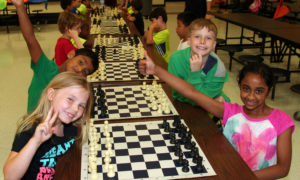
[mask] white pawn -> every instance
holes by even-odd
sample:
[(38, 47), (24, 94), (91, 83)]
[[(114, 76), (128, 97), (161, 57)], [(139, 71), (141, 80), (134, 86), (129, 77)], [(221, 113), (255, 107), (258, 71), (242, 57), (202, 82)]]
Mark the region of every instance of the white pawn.
[(162, 108), (160, 103), (158, 106), (158, 110), (157, 111), (158, 113), (162, 113)]
[(166, 105), (165, 108), (164, 113), (166, 114), (170, 114), (170, 109), (168, 105)]
[(144, 91), (146, 88), (146, 82), (144, 80), (142, 88)]
[(114, 177), (115, 175), (114, 167), (111, 163), (108, 167), (108, 171), (107, 176), (110, 178)]
[[(155, 112), (157, 109), (158, 109), (156, 103), (153, 103), (152, 108)], [(155, 101), (154, 100), (154, 102), (155, 102)]]
[(111, 158), (107, 156), (104, 158), (104, 160), (105, 164), (104, 164), (103, 168), (107, 170), (110, 162), (111, 162)]

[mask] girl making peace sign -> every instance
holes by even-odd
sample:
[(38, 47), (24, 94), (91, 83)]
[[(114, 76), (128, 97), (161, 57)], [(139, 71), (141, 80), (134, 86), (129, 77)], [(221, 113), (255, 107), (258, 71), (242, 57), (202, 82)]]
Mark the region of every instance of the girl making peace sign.
[(84, 124), (86, 124), (89, 118), (89, 114), (91, 107), (92, 96), (90, 88), (86, 78), (71, 72), (64, 72), (55, 76), (43, 92), (38, 105), (32, 113), (25, 115), (18, 125), (17, 132), (13, 144), (11, 152), (4, 166), (4, 175), (5, 179), (53, 179), (54, 175), (57, 158), (66, 153), (74, 142), (76, 138), (81, 138), (83, 134), (77, 134), (77, 128), (82, 128)]

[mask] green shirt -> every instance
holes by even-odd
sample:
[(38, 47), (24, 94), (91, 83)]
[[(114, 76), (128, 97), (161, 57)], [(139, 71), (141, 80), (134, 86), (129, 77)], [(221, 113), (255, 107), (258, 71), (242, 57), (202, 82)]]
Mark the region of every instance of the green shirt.
[(164, 58), (167, 63), (169, 62), (170, 55), (170, 51), (169, 42), (170, 34), (168, 29), (164, 29), (164, 30), (158, 32), (154, 32), (153, 35), (153, 41), (156, 43), (154, 44), (159, 54)]
[[(208, 96), (212, 98), (217, 98), (215, 97), (223, 96), (227, 103), (231, 100), (223, 93), (222, 89), (224, 85), (224, 82), (228, 81), (229, 77), (228, 71), (226, 69), (223, 63), (217, 56), (214, 52), (210, 54), (206, 63), (202, 69), (198, 71), (190, 71), (190, 62), (189, 60), (191, 56), (191, 49), (189, 46), (188, 48), (181, 50), (175, 52), (171, 55), (170, 60), (168, 67), (168, 71), (174, 75), (188, 82), (194, 86), (197, 90)], [(196, 103), (186, 98), (176, 91), (172, 89), (172, 96), (182, 102), (186, 102), (193, 105), (196, 105)]]
[(28, 102), (27, 111), (28, 113), (32, 111), (36, 106), (44, 89), (45, 89), (48, 84), (53, 78), (55, 76), (59, 73), (58, 68), (58, 67), (54, 61), (50, 60), (46, 57), (44, 53), (43, 52), (37, 63), (35, 65), (32, 61), (31, 64), (31, 68), (33, 71), (33, 77), (30, 86), (28, 90)]

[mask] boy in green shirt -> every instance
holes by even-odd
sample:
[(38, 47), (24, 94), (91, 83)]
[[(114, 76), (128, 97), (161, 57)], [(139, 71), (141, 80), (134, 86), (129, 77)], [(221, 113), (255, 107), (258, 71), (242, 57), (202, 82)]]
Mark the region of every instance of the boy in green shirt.
[[(170, 60), (168, 67), (168, 71), (174, 75), (188, 82), (194, 86), (197, 90), (203, 93), (212, 98), (214, 98), (220, 101), (231, 101), (222, 91), (224, 84), (229, 78), (228, 72), (225, 67), (222, 61), (213, 53), (212, 53), (216, 45), (217, 29), (215, 25), (210, 20), (202, 19), (197, 19), (190, 24), (190, 28), (188, 42), (190, 47), (177, 51), (171, 55)], [(186, 102), (193, 105), (196, 105), (196, 103), (186, 98), (176, 91), (172, 89), (172, 96), (182, 102)]]
[(149, 31), (146, 31), (144, 36), (146, 44), (152, 45), (153, 43), (160, 55), (164, 58), (167, 63), (169, 62), (170, 51), (169, 42), (170, 35), (169, 30), (168, 30), (166, 25), (167, 19), (167, 15), (165, 9), (161, 7), (158, 7), (151, 12), (149, 18), (152, 22), (148, 30)]
[(98, 69), (98, 61), (97, 57), (95, 53), (89, 49), (80, 49), (75, 52), (75, 57), (67, 60), (64, 64), (58, 67), (55, 62), (46, 57), (42, 50), (40, 45), (35, 36), (32, 25), (25, 10), (24, 0), (12, 0), (16, 8), (20, 26), (23, 36), (27, 44), (31, 58), (31, 68), (33, 71), (33, 77), (30, 86), (28, 90), (28, 103), (27, 112), (31, 112), (36, 106), (43, 90), (48, 84), (54, 76), (61, 72), (68, 71), (80, 74), (86, 76), (92, 73)]

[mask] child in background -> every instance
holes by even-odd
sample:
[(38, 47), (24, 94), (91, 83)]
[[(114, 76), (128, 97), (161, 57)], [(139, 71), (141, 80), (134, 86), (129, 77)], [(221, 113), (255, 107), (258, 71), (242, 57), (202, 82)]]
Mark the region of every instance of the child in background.
[(77, 135), (77, 128), (83, 128), (83, 125), (87, 124), (92, 104), (92, 95), (90, 87), (85, 77), (79, 75), (71, 72), (65, 72), (59, 74), (51, 80), (48, 86), (44, 90), (38, 105), (32, 113), (26, 115), (19, 123), (11, 151), (7, 160), (4, 166), (4, 175), (5, 179), (26, 179), (30, 180), (35, 179), (53, 179), (55, 173), (56, 161), (61, 156), (71, 147), (76, 139), (82, 137), (81, 131)]
[(144, 37), (146, 44), (151, 45), (153, 44), (158, 52), (164, 59), (167, 63), (169, 62), (169, 58), (170, 52), (169, 42), (170, 34), (166, 24), (167, 20), (167, 15), (165, 9), (161, 7), (158, 7), (151, 12), (149, 18), (151, 22), (151, 24), (149, 28), (145, 33)]
[(88, 18), (90, 13), (92, 10), (90, 2), (90, 0), (82, 0), (81, 3), (81, 4), (77, 9), (80, 13), (81, 18), (84, 19)]
[(185, 48), (189, 47), (188, 41), (190, 25), (192, 21), (193, 21), (197, 18), (195, 14), (187, 11), (188, 12), (183, 12), (179, 14), (178, 13), (177, 19), (177, 23), (176, 32), (180, 39), (180, 42), (178, 46), (177, 50), (185, 49)]
[(80, 11), (77, 10), (77, 8), (79, 8), (81, 4), (81, 0), (60, 0), (60, 4), (62, 8), (65, 12), (71, 12), (75, 14), (80, 15)]
[[(229, 75), (222, 61), (215, 55), (211, 54), (216, 46), (217, 28), (214, 23), (209, 20), (203, 19), (195, 19), (190, 25), (189, 37), (189, 41), (190, 47), (180, 50), (175, 52), (171, 55), (170, 60), (168, 67), (168, 71), (172, 74), (182, 79), (187, 81), (195, 87), (199, 91), (212, 98), (216, 98), (221, 101), (229, 102), (230, 100), (222, 91), (224, 84), (229, 79)], [(196, 105), (196, 103), (180, 94), (180, 93), (173, 89), (172, 90), (172, 96), (182, 102), (186, 102), (193, 105)]]
[(74, 72), (81, 75), (85, 77), (93, 72), (98, 69), (99, 64), (97, 56), (92, 50), (84, 48), (76, 50), (75, 57), (69, 59), (62, 65), (58, 67), (56, 63), (48, 58), (43, 52), (40, 45), (35, 36), (33, 28), (31, 23), (25, 10), (24, 0), (13, 0), (13, 4), (14, 4), (16, 8), (19, 21), (20, 28), (28, 48), (31, 58), (31, 68), (33, 72), (33, 76), (28, 91), (28, 99), (27, 112), (31, 112), (37, 105), (43, 90), (53, 78), (55, 76), (61, 72), (69, 71)]
[(131, 1), (129, 0), (122, 0), (121, 6), (120, 4), (118, 7), (118, 9), (128, 9), (131, 5)]
[(145, 35), (144, 34), (144, 24), (143, 17), (140, 11), (141, 11), (142, 7), (143, 7), (143, 3), (142, 0), (132, 0), (131, 4), (132, 8), (132, 10), (135, 12), (131, 15), (129, 14), (127, 18), (134, 23), (141, 36)]
[(75, 56), (76, 47), (74, 47), (71, 41), (71, 37), (73, 39), (78, 49), (83, 48), (84, 48), (79, 38), (79, 34), (81, 31), (81, 22), (82, 22), (80, 17), (72, 13), (68, 12), (62, 12), (59, 17), (58, 20), (58, 24), (59, 30), (62, 34), (62, 35), (57, 41), (57, 43), (55, 49), (55, 55), (54, 59), (57, 65), (59, 66), (63, 64), (66, 60), (71, 58)]
[(237, 104), (233, 104), (225, 102), (219, 102), (200, 92), (187, 82), (169, 73), (161, 67), (155, 65), (151, 60), (149, 56), (145, 52), (146, 60), (139, 61), (139, 69), (142, 74), (154, 74), (184, 96), (194, 101), (200, 106), (217, 117), (222, 118), (222, 124), (225, 125), (223, 133), (224, 135), (259, 179), (276, 179), (281, 178), (287, 175), (290, 168), (292, 152), (292, 146), (291, 137), (294, 130), (294, 124), (289, 115), (277, 109), (272, 108), (265, 104), (265, 100), (271, 91), (274, 85), (274, 77), (269, 67), (263, 64), (250, 64), (245, 66), (240, 72), (238, 81), (240, 89), (240, 97), (244, 104), (243, 106)]

